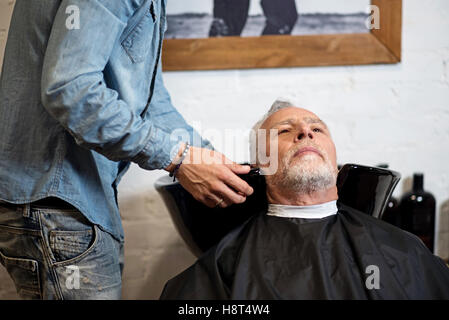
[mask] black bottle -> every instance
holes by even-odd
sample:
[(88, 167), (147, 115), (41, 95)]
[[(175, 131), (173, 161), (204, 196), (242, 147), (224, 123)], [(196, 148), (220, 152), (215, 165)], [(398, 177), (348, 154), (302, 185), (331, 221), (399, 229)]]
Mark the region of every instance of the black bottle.
[(392, 197), (390, 197), (384, 212), (381, 218), (382, 220), (387, 222), (395, 226), (400, 227), (400, 217), (399, 202), (396, 198)]
[(413, 190), (403, 195), (400, 204), (400, 208), (401, 228), (416, 235), (421, 239), (431, 252), (433, 252), (434, 246), (435, 211), (436, 205), (434, 196), (430, 193), (423, 190), (423, 173), (415, 173), (413, 179)]
[[(399, 202), (395, 197), (391, 196), (388, 200), (387, 205), (381, 217), (382, 220), (399, 227), (400, 225), (400, 219)], [(389, 164), (383, 163), (383, 164), (376, 165), (381, 168), (389, 168)]]

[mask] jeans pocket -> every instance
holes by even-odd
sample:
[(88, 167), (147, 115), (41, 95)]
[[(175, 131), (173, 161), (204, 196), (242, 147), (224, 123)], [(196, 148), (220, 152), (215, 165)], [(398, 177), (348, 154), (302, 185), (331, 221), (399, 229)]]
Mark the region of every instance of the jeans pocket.
[(84, 253), (74, 258), (53, 264), (57, 277), (63, 299), (120, 299), (121, 295), (121, 282), (120, 253), (118, 249), (117, 242), (112, 236), (100, 229), (95, 225), (94, 241)]
[(154, 29), (155, 29), (156, 19), (154, 4), (155, 3), (151, 2), (149, 7), (144, 15), (132, 30), (122, 43), (123, 47), (133, 63), (138, 63), (144, 61), (148, 55), (152, 44)]
[(60, 262), (76, 258), (82, 255), (86, 252), (93, 243), (95, 239), (94, 236), (94, 232), (95, 228), (92, 227), (92, 229), (77, 231), (53, 230), (49, 231), (49, 245), (51, 252), (52, 252), (56, 262)]
[(0, 263), (4, 266), (14, 282), (19, 296), (24, 299), (42, 299), (41, 291), (39, 273), (39, 266), (37, 261), (32, 259), (10, 257), (5, 255), (0, 251)]

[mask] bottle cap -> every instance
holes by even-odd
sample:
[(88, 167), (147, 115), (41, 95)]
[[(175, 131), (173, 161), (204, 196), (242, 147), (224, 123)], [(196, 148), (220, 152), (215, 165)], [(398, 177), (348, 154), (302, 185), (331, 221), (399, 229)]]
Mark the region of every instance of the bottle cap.
[(413, 178), (413, 190), (423, 190), (423, 173), (414, 173)]

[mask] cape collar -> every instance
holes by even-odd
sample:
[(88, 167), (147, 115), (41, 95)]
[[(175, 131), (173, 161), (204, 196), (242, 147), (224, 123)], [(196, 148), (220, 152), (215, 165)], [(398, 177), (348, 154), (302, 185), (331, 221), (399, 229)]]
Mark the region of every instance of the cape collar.
[(268, 210), (267, 215), (288, 218), (298, 218), (315, 219), (319, 219), (333, 215), (335, 215), (338, 211), (337, 204), (337, 200), (332, 201), (316, 205), (304, 206), (298, 206), (275, 204), (268, 204)]

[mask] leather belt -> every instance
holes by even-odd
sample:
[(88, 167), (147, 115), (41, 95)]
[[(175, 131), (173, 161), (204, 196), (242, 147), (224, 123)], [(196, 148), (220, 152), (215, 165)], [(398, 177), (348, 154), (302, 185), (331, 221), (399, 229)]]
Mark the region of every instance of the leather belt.
[[(57, 208), (74, 208), (71, 204), (61, 199), (54, 197), (48, 197), (36, 201), (31, 203), (33, 205), (42, 207)], [(0, 200), (0, 204), (5, 207), (11, 207), (25, 205), (23, 204), (16, 204)]]

